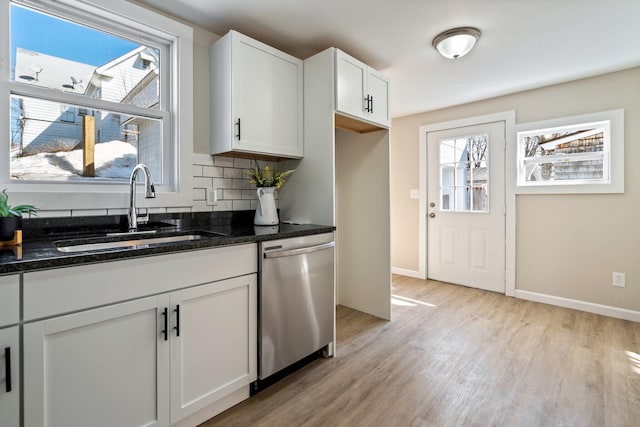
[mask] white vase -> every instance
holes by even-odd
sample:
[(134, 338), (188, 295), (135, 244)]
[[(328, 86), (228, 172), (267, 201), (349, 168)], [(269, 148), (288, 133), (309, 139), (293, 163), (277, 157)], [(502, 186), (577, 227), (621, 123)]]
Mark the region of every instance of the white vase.
[(266, 225), (270, 226), (277, 225), (279, 222), (275, 201), (274, 194), (276, 187), (257, 187), (258, 205), (255, 215), (254, 222), (255, 225)]

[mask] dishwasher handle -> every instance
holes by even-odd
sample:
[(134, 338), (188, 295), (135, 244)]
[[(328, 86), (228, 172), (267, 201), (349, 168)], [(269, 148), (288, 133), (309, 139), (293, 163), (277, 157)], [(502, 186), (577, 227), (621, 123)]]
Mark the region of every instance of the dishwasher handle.
[(296, 249), (282, 250), (264, 252), (264, 259), (283, 257), (292, 256), (310, 253), (326, 249), (335, 247), (335, 241), (330, 242), (312, 246), (304, 247)]

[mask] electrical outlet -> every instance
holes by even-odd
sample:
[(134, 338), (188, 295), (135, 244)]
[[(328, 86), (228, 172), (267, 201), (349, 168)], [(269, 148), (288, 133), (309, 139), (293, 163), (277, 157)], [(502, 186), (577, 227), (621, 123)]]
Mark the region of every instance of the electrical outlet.
[(208, 206), (216, 206), (218, 201), (217, 193), (217, 189), (207, 189), (206, 192), (206, 202)]
[(626, 287), (625, 283), (626, 277), (625, 273), (615, 272), (613, 272), (613, 276), (612, 285), (615, 287)]

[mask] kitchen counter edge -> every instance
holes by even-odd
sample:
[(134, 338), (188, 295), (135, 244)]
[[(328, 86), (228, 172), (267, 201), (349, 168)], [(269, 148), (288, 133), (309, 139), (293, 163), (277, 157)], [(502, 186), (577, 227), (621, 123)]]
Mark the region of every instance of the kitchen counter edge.
[[(24, 242), (22, 246), (5, 246), (0, 248), (0, 275), (11, 274), (89, 264), (136, 258), (140, 258), (165, 254), (191, 251), (243, 244), (334, 232), (336, 228), (332, 226), (309, 224), (300, 225), (286, 224), (281, 224), (277, 232), (265, 234), (256, 234), (253, 227), (235, 227), (224, 236), (216, 238), (191, 241), (137, 249), (119, 249), (113, 250), (80, 252), (71, 254), (59, 252), (56, 248), (54, 242), (61, 239), (42, 240), (31, 242)], [(213, 227), (210, 231), (218, 231), (220, 227)], [(207, 229), (199, 226), (199, 230)]]

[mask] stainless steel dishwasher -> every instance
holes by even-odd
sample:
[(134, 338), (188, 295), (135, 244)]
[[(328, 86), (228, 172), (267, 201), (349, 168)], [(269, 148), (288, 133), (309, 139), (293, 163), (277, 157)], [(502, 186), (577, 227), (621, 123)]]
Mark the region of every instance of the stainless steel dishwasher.
[(259, 324), (259, 357), (258, 378), (262, 380), (327, 346), (333, 341), (335, 314), (334, 281), (334, 233), (324, 234), (261, 242), (260, 247)]

